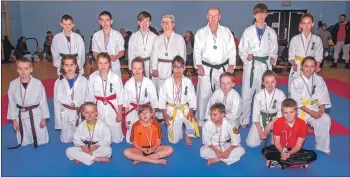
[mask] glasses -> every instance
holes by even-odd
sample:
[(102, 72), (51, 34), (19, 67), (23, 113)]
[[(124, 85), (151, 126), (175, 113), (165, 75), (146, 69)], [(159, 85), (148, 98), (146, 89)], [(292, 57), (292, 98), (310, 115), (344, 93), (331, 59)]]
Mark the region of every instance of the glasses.
[(140, 115), (143, 116), (149, 116), (153, 114), (150, 112), (141, 112)]
[(172, 65), (172, 68), (175, 69), (184, 69), (184, 65), (179, 65), (181, 66), (177, 65)]

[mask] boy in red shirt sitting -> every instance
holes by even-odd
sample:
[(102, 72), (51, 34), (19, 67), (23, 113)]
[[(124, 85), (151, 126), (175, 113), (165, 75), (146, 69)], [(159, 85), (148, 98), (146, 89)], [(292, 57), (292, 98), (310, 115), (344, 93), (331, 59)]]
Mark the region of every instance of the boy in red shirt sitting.
[(293, 167), (303, 166), (304, 168), (308, 168), (308, 164), (316, 160), (317, 156), (315, 152), (311, 150), (302, 149), (303, 144), (305, 140), (307, 133), (307, 124), (302, 120), (297, 117), (297, 109), (298, 109), (296, 101), (292, 99), (285, 99), (282, 103), (282, 111), (283, 117), (276, 119), (273, 125), (274, 145), (269, 146), (262, 148), (262, 153), (267, 161), (267, 167), (271, 168), (271, 163), (274, 167), (276, 165), (280, 165), (282, 169)]

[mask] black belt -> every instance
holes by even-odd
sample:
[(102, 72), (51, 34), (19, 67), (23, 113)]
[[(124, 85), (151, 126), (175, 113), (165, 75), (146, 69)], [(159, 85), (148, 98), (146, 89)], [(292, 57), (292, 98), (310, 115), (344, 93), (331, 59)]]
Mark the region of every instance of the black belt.
[(76, 121), (76, 125), (74, 126), (78, 127), (79, 123), (79, 120), (81, 109), (80, 107), (76, 107), (64, 104), (63, 103), (63, 107), (64, 107), (71, 110), (75, 110), (78, 117), (78, 119)]
[(140, 58), (145, 61), (151, 60), (150, 59), (150, 57), (145, 57), (147, 58)]
[(78, 54), (64, 54), (60, 53), (58, 54), (62, 57), (69, 55), (73, 55), (72, 56), (78, 57)]
[(172, 60), (166, 59), (158, 59), (159, 62), (170, 63), (172, 63)]
[(40, 105), (34, 105), (26, 107), (23, 107), (17, 104), (18, 105), (16, 105), (19, 110), (18, 114), (19, 122), (19, 129), (21, 137), (20, 143), (16, 146), (14, 147), (10, 147), (7, 149), (16, 149), (20, 147), (23, 141), (23, 127), (22, 123), (21, 112), (24, 112), (29, 111), (29, 115), (31, 128), (32, 133), (34, 142), (34, 148), (37, 148), (38, 146), (37, 138), (35, 129), (34, 125), (34, 121), (33, 114), (32, 110), (38, 107)]
[(84, 140), (83, 143), (89, 148), (91, 147), (89, 146), (99, 143), (97, 142)]
[(213, 69), (217, 69), (217, 70), (221, 68), (223, 68), (224, 72), (226, 72), (225, 68), (223, 67), (229, 63), (229, 60), (225, 60), (227, 61), (223, 63), (218, 65), (213, 65), (204, 61), (202, 61), (202, 64), (206, 66), (211, 67), (209, 75), (210, 79), (212, 93), (213, 92), (215, 91), (215, 84), (213, 88), (212, 79), (212, 75)]

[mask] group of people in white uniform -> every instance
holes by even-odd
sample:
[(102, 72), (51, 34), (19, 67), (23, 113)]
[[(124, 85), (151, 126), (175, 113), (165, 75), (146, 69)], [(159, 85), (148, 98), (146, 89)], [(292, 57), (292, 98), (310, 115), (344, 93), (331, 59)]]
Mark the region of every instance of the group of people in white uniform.
[[(221, 16), (220, 9), (213, 7), (208, 9), (207, 14), (208, 24), (197, 31), (194, 44), (194, 65), (198, 73), (198, 84), (196, 90), (191, 80), (183, 75), (186, 59), (186, 46), (183, 37), (174, 31), (175, 19), (173, 15), (163, 15), (161, 22), (164, 33), (158, 36), (150, 31), (151, 15), (144, 11), (138, 14), (139, 30), (130, 37), (128, 51), (128, 66), (134, 75), (123, 85), (119, 59), (125, 55), (124, 40), (119, 32), (111, 28), (113, 22), (112, 15), (106, 11), (100, 12), (99, 21), (102, 28), (93, 35), (92, 42), (93, 55), (97, 62), (98, 70), (92, 73), (88, 79), (83, 76), (85, 56), (84, 43), (80, 35), (71, 31), (74, 26), (72, 17), (64, 15), (61, 20), (62, 32), (55, 35), (51, 47), (53, 62), (59, 76), (55, 83), (54, 96), (55, 129), (61, 130), (61, 142), (66, 143), (74, 142), (74, 147), (68, 148), (66, 152), (69, 159), (89, 165), (95, 162), (108, 162), (112, 154), (110, 143), (121, 143), (125, 137), (127, 143), (133, 144), (135, 149), (125, 151), (124, 155), (135, 163), (144, 162), (167, 164), (164, 158), (170, 155), (174, 149), (159, 145), (163, 135), (159, 132), (160, 124), (155, 119), (165, 120), (169, 142), (175, 144), (184, 138), (188, 146), (192, 144), (192, 138), (200, 138), (200, 126), (204, 145), (200, 150), (200, 156), (208, 161), (208, 165), (222, 161), (228, 164), (236, 163), (246, 152), (241, 145), (240, 128), (247, 128), (252, 121), (246, 142), (249, 147), (256, 147), (269, 138), (275, 141), (272, 131), (276, 118), (285, 117), (282, 104), (286, 97), (283, 91), (276, 88), (276, 75), (271, 71), (277, 60), (278, 45), (276, 32), (264, 22), (268, 11), (266, 4), (258, 3), (253, 10), (255, 23), (245, 29), (239, 44), (237, 51), (232, 34), (229, 29), (219, 23)], [(292, 38), (289, 47), (289, 60), (291, 67), (288, 85), (289, 97), (297, 102), (297, 116), (313, 129), (316, 137), (316, 149), (330, 155), (330, 117), (323, 111), (331, 106), (329, 95), (325, 82), (318, 74), (323, 57), (323, 49), (321, 39), (311, 33), (314, 22), (313, 16), (308, 13), (303, 15), (300, 21), (300, 33)], [(44, 87), (39, 80), (31, 76), (32, 68), (30, 60), (17, 60), (17, 70), (20, 77), (10, 82), (9, 95), (8, 119), (13, 120), (13, 126), (17, 133), (17, 141), (19, 145), (11, 149), (30, 144), (36, 146), (48, 143), (49, 138), (45, 120), (50, 117)], [(236, 54), (238, 52), (244, 64), (241, 95), (234, 89), (235, 83), (233, 74), (236, 64)], [(146, 105), (150, 105), (151, 111), (147, 112)], [(253, 101), (253, 112), (251, 117), (251, 106)], [(152, 119), (143, 118), (148, 116)]]

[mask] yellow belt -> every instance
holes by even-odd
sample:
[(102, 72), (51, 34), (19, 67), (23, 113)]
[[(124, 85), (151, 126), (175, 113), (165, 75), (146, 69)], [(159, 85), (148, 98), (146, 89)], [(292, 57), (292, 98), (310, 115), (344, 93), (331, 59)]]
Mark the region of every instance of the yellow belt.
[[(311, 100), (311, 101), (307, 99), (302, 99), (301, 101), (303, 104), (303, 106), (308, 107), (306, 106), (318, 104), (319, 103), (318, 100)], [(300, 118), (305, 121), (305, 113), (303, 110), (301, 113), (301, 117)]]
[(295, 60), (297, 60), (301, 62), (303, 61), (304, 57), (300, 56), (295, 56)]
[[(174, 108), (172, 118), (172, 129), (171, 131), (170, 138), (173, 142), (174, 138), (174, 124), (177, 113), (177, 107), (174, 106), (174, 104), (169, 104), (167, 105)], [(192, 118), (191, 122), (194, 127), (195, 131), (196, 137), (200, 137), (199, 129), (197, 124), (195, 120), (193, 119)], [(186, 104), (181, 104), (181, 111), (186, 118), (185, 112), (184, 114)]]

